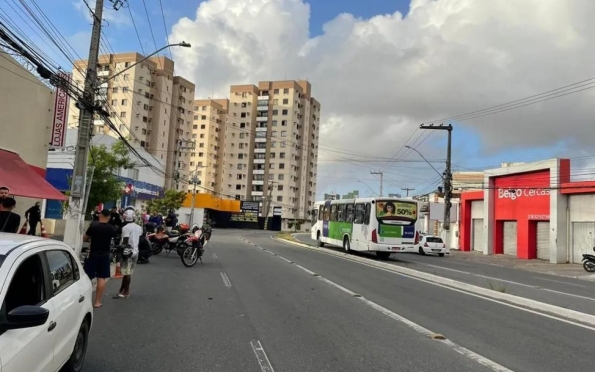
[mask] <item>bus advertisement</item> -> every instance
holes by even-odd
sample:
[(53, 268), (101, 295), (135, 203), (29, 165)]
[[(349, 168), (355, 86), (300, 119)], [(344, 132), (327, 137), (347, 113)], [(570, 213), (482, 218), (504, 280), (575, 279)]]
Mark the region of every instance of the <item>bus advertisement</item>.
[(314, 209), (311, 214), (312, 218), (311, 238), (317, 241), (317, 246), (322, 247), (326, 244), (342, 247), (346, 252), (355, 251), (366, 251), (375, 252), (379, 258), (388, 258), (391, 254), (406, 250), (415, 245), (420, 236), (416, 231), (416, 223), (418, 219), (418, 202), (410, 199), (377, 197), (375, 198), (363, 198), (343, 200), (331, 200), (316, 202)]

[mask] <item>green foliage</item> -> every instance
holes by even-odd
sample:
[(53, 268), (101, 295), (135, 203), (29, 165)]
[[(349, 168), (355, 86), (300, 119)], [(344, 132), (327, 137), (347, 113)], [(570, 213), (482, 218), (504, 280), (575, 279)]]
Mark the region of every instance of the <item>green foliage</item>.
[(166, 215), (170, 209), (175, 210), (179, 209), (182, 205), (186, 197), (186, 191), (178, 191), (171, 189), (165, 191), (164, 197), (159, 199), (155, 199), (148, 201), (146, 206), (148, 211), (151, 213), (156, 212), (161, 214)]

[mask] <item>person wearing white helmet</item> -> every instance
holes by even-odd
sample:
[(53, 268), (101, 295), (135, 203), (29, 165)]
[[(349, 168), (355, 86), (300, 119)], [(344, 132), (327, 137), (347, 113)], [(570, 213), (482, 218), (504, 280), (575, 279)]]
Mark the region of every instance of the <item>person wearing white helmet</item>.
[(125, 225), (122, 229), (122, 236), (123, 240), (122, 244), (126, 245), (130, 245), (130, 249), (134, 252), (131, 257), (121, 259), (121, 272), (123, 276), (119, 294), (113, 298), (128, 298), (130, 289), (131, 278), (139, 256), (139, 242), (144, 230), (138, 224), (134, 223), (136, 218), (134, 208), (127, 207), (124, 214)]

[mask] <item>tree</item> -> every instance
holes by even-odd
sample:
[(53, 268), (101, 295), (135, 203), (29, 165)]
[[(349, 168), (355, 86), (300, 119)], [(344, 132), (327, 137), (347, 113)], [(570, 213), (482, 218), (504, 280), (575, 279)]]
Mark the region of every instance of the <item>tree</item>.
[(170, 190), (166, 190), (163, 198), (155, 199), (151, 200), (147, 202), (147, 210), (152, 213), (153, 212), (162, 213), (160, 214), (166, 215), (169, 210), (175, 210), (179, 209), (182, 205), (187, 195), (185, 191), (178, 191), (171, 189)]

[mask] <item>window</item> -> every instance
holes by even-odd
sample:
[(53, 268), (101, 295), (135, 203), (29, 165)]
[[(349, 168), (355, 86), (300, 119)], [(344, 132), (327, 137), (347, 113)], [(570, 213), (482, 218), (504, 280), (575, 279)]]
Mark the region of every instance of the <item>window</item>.
[(330, 220), (331, 221), (337, 221), (337, 205), (335, 204), (336, 205), (331, 205)]
[(282, 202), (283, 201), (283, 197), (281, 196), (277, 196), (277, 202)]
[(241, 184), (236, 184), (236, 190), (241, 190), (242, 186)]
[(127, 105), (127, 99), (122, 99), (121, 102), (122, 105)]
[(240, 133), (239, 136), (239, 138), (243, 138), (241, 139), (245, 138), (245, 133)]
[(125, 81), (129, 80), (129, 74), (125, 74), (124, 73), (123, 78)]
[(319, 206), (318, 215), (318, 220), (322, 220), (324, 211), (324, 206), (320, 205), (322, 206)]
[(289, 89), (287, 88), (285, 89), (284, 89), (283, 93), (285, 94), (289, 94)]
[(277, 187), (278, 191), (283, 191), (283, 185), (278, 185), (278, 189)]
[(201, 127), (201, 129), (206, 129), (206, 125), (204, 124), (202, 124)]
[(365, 204), (356, 204), (355, 209), (355, 214), (354, 223), (357, 224), (363, 224), (365, 216)]
[(276, 120), (272, 120), (272, 126), (277, 126), (278, 125), (278, 121)]
[(279, 89), (274, 89), (273, 92), (275, 94), (279, 94)]
[(281, 137), (286, 137), (287, 135), (287, 131), (281, 131)]
[(207, 119), (206, 115), (202, 115), (201, 118), (201, 120), (206, 120)]
[(285, 169), (285, 164), (284, 163), (280, 163), (279, 165), (279, 169)]
[(283, 126), (287, 126), (287, 120), (282, 120), (281, 125)]
[(284, 180), (284, 175), (283, 174), (279, 174), (278, 176), (278, 180)]
[(365, 225), (369, 225), (371, 212), (371, 204), (369, 203), (367, 203), (365, 209), (364, 223)]
[(78, 266), (70, 253), (62, 250), (53, 250), (47, 252), (46, 255), (48, 262), (51, 278), (52, 276), (52, 286), (55, 294), (59, 293), (80, 278), (78, 270)]
[(118, 93), (118, 87), (114, 87), (113, 89), (112, 87), (112, 93)]
[(345, 209), (346, 205), (344, 204), (342, 204), (338, 206), (338, 214), (337, 221), (342, 222), (344, 222), (345, 218)]
[(354, 214), (354, 205), (352, 204), (347, 204), (346, 207), (345, 222), (353, 222)]
[(193, 129), (198, 129), (198, 125), (193, 125)]
[(278, 115), (278, 110), (276, 109), (272, 111), (272, 115)]
[(124, 111), (120, 112), (120, 116), (121, 118), (125, 118), (126, 117), (126, 113), (127, 112)]
[(243, 168), (243, 164), (237, 164), (237, 168), (238, 170), (242, 170)]
[(282, 115), (287, 115), (288, 114), (288, 110), (287, 109), (283, 109), (282, 111)]
[(116, 106), (118, 102), (117, 100), (113, 99), (111, 102), (112, 107), (113, 106)]
[(283, 99), (283, 104), (288, 104), (288, 99)]
[(18, 307), (27, 305), (34, 306), (38, 306), (46, 301), (45, 288), (45, 280), (43, 272), (41, 259), (39, 255), (35, 254), (22, 262), (16, 271), (8, 288), (5, 299), (0, 311), (0, 317), (3, 317), (11, 311)]
[(200, 134), (200, 138), (206, 138), (204, 137), (205, 135), (204, 134)]

